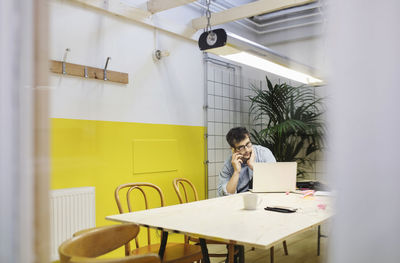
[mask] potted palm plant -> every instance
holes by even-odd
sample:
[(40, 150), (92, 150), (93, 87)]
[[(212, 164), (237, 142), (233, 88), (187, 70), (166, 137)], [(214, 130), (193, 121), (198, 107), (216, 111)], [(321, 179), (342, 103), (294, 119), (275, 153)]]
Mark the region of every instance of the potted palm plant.
[(269, 148), (273, 153), (278, 161), (284, 162), (295, 161), (298, 163), (298, 176), (303, 178), (306, 174), (308, 169), (313, 166), (313, 161), (312, 154), (322, 149), (324, 145), (324, 134), (325, 128), (322, 117), (323, 111), (322, 98), (316, 98), (313, 89), (304, 85), (295, 87), (285, 83), (272, 85), (271, 81), (266, 76), (267, 85), (267, 89), (263, 89), (250, 85), (254, 92), (254, 96), (248, 96), (251, 101), (250, 111), (254, 118), (255, 128), (257, 128), (252, 130), (251, 135), (255, 143)]

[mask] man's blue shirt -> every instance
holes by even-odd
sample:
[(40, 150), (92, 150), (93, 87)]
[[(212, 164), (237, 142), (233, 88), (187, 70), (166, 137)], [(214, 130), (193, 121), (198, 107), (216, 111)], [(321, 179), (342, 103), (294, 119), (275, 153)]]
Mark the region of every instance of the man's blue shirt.
[[(219, 175), (218, 196), (229, 195), (226, 188), (227, 185), (234, 172), (234, 169), (231, 163), (232, 153), (225, 162), (223, 167)], [(238, 184), (235, 193), (237, 193), (239, 189), (241, 193), (249, 190), (249, 183), (253, 176), (253, 171), (249, 168), (247, 164), (242, 164), (242, 167), (239, 176)], [(253, 155), (255, 152), (255, 162), (276, 162), (276, 160), (272, 153), (269, 149), (262, 146), (257, 145), (253, 145)]]

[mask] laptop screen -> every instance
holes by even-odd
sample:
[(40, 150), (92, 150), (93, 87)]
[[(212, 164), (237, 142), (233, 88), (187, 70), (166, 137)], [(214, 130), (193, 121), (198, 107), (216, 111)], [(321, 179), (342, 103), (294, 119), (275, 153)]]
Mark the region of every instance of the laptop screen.
[(285, 192), (292, 191), (296, 190), (296, 186), (297, 162), (277, 162), (275, 163), (255, 163), (253, 173), (253, 192)]

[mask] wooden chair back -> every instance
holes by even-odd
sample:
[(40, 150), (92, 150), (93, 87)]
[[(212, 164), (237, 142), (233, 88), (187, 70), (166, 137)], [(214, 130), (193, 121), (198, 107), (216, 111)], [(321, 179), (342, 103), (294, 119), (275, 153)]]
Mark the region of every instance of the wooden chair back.
[[(183, 178), (175, 178), (173, 181), (173, 186), (176, 193), (181, 204), (199, 200), (197, 191), (195, 187), (192, 182), (187, 179)], [(189, 200), (189, 196), (190, 196), (189, 192), (191, 192), (194, 200)], [(181, 191), (182, 188), (182, 193)]]
[(128, 243), (136, 237), (139, 231), (139, 226), (135, 224), (122, 224), (118, 225), (106, 226), (91, 229), (87, 231), (82, 231), (70, 239), (62, 243), (59, 248), (60, 263), (78, 263), (91, 262), (114, 263), (160, 263), (160, 260), (157, 254), (152, 254), (137, 256), (132, 256), (114, 259), (97, 259), (96, 257), (103, 255), (120, 247)]
[[(192, 182), (187, 179), (183, 178), (175, 178), (173, 181), (173, 186), (179, 200), (181, 204), (190, 202), (197, 201), (199, 200), (197, 191), (195, 187)], [(185, 243), (189, 243), (189, 240), (196, 242), (199, 240), (194, 238), (189, 238), (189, 237), (185, 235), (184, 237)], [(192, 198), (191, 200), (189, 197), (190, 195)]]
[[(160, 206), (163, 207), (165, 203), (165, 199), (161, 189), (157, 186), (150, 183), (141, 182), (137, 183), (129, 183), (120, 185), (116, 188), (114, 193), (116, 202), (120, 213), (134, 212), (133, 205), (133, 190), (141, 194), (143, 198), (144, 202), (144, 208), (147, 209), (152, 208), (149, 205), (148, 197), (145, 193), (150, 194), (150, 190), (154, 196), (154, 191), (160, 200)], [(151, 246), (151, 240), (150, 229), (146, 227), (147, 235), (147, 244)], [(125, 245), (126, 250), (125, 252), (128, 256), (130, 252), (130, 245), (129, 243)], [(139, 240), (136, 236), (135, 241), (136, 248), (139, 248)], [(125, 198), (126, 204), (126, 208), (123, 207), (123, 203), (121, 197)]]

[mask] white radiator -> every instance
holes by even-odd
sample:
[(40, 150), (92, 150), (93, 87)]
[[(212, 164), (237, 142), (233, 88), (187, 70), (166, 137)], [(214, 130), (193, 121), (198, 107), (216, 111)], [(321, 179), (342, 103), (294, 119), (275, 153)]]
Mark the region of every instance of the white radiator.
[(72, 237), (73, 233), (83, 229), (95, 227), (95, 187), (81, 187), (77, 188), (69, 188), (56, 190), (52, 190), (50, 194), (50, 213), (51, 235), (51, 261), (59, 260), (58, 249), (59, 245), (64, 241)]

